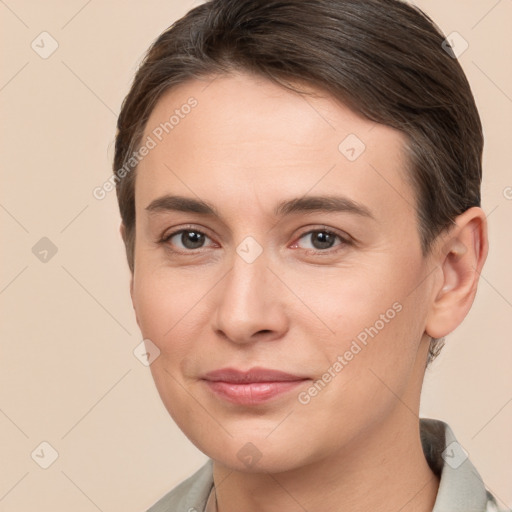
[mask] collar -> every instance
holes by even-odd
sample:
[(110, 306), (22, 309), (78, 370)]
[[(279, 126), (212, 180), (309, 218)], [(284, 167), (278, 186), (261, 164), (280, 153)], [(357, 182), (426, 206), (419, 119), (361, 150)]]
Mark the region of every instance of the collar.
[(420, 433), (424, 454), (431, 469), (441, 479), (434, 507), (432, 512), (491, 512), (498, 511), (496, 500), (486, 488), (480, 475), (470, 460), (466, 451), (458, 441), (449, 425), (443, 421), (427, 418), (420, 418)]

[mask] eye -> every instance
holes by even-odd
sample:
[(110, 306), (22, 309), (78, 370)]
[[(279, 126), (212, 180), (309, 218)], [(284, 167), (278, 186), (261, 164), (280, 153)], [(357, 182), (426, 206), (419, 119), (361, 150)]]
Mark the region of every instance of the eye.
[[(328, 250), (334, 247), (346, 245), (349, 243), (349, 240), (330, 230), (326, 229), (318, 229), (314, 230), (311, 230), (306, 233), (302, 234), (299, 240), (307, 240), (306, 244), (302, 244), (302, 248), (314, 252), (328, 252)], [(293, 247), (297, 247), (300, 243), (296, 242)], [(335, 245), (336, 240), (341, 241)]]
[(191, 229), (181, 229), (171, 233), (160, 240), (161, 243), (165, 243), (178, 248), (182, 252), (186, 252), (198, 249), (203, 248), (206, 240), (211, 240), (208, 236), (199, 230), (190, 228)]

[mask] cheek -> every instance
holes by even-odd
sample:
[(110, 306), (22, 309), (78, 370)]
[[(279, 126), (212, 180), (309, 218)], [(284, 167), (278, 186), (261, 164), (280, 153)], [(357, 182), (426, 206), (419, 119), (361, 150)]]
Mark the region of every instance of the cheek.
[(168, 272), (163, 272), (158, 269), (145, 272), (136, 268), (133, 291), (133, 301), (143, 338), (151, 340), (161, 352), (149, 367), (158, 392), (163, 403), (171, 416), (182, 430), (187, 431), (186, 427), (193, 419), (194, 408), (190, 406), (190, 396), (187, 390), (187, 384), (183, 379), (181, 368), (189, 355), (195, 350), (191, 340), (200, 338), (193, 328), (197, 329), (197, 311), (196, 307), (203, 293), (193, 284), (197, 282), (192, 278), (180, 279)]
[(173, 354), (175, 360), (179, 360), (187, 341), (184, 337), (184, 333), (189, 332), (197, 325), (193, 320), (197, 314), (197, 306), (204, 295), (203, 287), (194, 283), (198, 282), (190, 277), (179, 279), (179, 276), (159, 271), (145, 272), (139, 270), (134, 281), (133, 294), (133, 301), (141, 332), (144, 338), (149, 338), (159, 349), (164, 359)]
[[(325, 276), (308, 296), (308, 303), (313, 311), (320, 311), (319, 316), (330, 331), (320, 346), (311, 338), (313, 353), (321, 351), (325, 368), (319, 368), (343, 378), (334, 378), (340, 386), (357, 377), (357, 392), (365, 394), (365, 385), (369, 394), (375, 393), (375, 386), (382, 387), (378, 382), (378, 375), (391, 385), (400, 388), (405, 385), (414, 362), (423, 330), (422, 319), (425, 315), (420, 288), (411, 294), (419, 281), (420, 268), (377, 265), (378, 266), (358, 269)], [(376, 274), (375, 268), (381, 269)]]
[(334, 346), (341, 341), (359, 337), (362, 342), (373, 333), (388, 330), (388, 327), (399, 315), (404, 296), (405, 287), (397, 283), (390, 270), (382, 270), (383, 265), (377, 265), (381, 270), (377, 273), (373, 267), (367, 266), (344, 268), (326, 269), (320, 273), (318, 269), (310, 270), (294, 277), (297, 293), (309, 310), (316, 313), (317, 319), (322, 321), (326, 329), (330, 331)]
[(173, 293), (169, 288), (162, 286), (162, 282), (156, 279), (150, 274), (145, 274), (140, 272), (136, 273), (136, 277), (134, 281), (133, 294), (133, 300), (134, 306), (143, 336), (150, 339), (156, 343), (164, 334), (168, 330), (172, 327), (172, 317), (174, 308), (170, 306), (174, 302)]

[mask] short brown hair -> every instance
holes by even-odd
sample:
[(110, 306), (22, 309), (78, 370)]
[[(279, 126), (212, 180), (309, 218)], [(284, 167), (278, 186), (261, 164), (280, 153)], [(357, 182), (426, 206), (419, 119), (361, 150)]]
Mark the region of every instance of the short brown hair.
[[(121, 216), (125, 229), (124, 241), (130, 270), (134, 272), (136, 163), (131, 172), (126, 172), (126, 165), (139, 145), (149, 116), (162, 94), (171, 88), (188, 80), (238, 71), (254, 73), (295, 90), (298, 83), (305, 83), (326, 92), (373, 121), (393, 127), (406, 134), (410, 167), (407, 174), (416, 193), (418, 225), (424, 256), (428, 253), (434, 238), (453, 223), (454, 218), (472, 206), (480, 206), (481, 165), (483, 145), (482, 127), (471, 90), (461, 66), (443, 42), (445, 37), (429, 17), (417, 8), (398, 0), (211, 0), (191, 10), (162, 33), (149, 49), (137, 72), (118, 119), (114, 161), (117, 194)], [(431, 342), (428, 363), (436, 356), (442, 346), (442, 339)], [(119, 172), (124, 166), (122, 180)]]

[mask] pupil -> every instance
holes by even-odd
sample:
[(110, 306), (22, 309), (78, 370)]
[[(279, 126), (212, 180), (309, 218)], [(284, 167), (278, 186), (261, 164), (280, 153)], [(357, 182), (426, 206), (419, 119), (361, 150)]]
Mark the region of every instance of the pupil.
[(204, 235), (200, 233), (197, 233), (193, 231), (187, 231), (182, 233), (182, 242), (184, 246), (190, 249), (194, 249), (200, 247), (204, 241)]
[(313, 246), (318, 249), (325, 249), (331, 247), (334, 240), (334, 236), (329, 233), (324, 232), (320, 231), (316, 231), (313, 236)]

